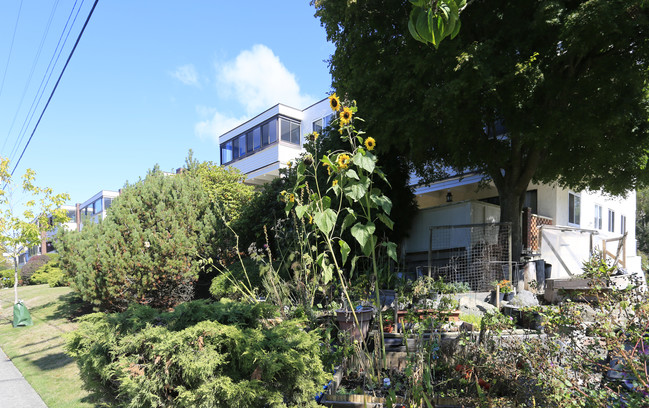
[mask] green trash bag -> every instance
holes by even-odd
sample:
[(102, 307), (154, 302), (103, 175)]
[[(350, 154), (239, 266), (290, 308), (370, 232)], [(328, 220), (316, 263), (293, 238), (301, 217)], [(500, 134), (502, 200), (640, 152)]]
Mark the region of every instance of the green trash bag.
[(26, 306), (21, 302), (14, 304), (13, 313), (13, 327), (24, 326), (32, 326), (33, 324), (30, 314)]

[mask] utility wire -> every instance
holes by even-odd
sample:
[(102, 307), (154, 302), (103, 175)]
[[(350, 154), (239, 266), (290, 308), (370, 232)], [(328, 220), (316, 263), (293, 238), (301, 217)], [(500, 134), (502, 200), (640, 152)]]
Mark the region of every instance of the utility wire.
[(0, 85), (0, 95), (1, 97), (2, 93), (8, 68), (11, 57), (18, 24), (21, 12), (23, 1), (21, 0), (21, 2), (19, 8), (18, 13), (14, 27), (10, 48), (5, 68), (3, 75), (2, 82)]
[(57, 88), (68, 65), (84, 32), (93, 13), (99, 0), (95, 0), (86, 20), (73, 47), (60, 75), (55, 85), (40, 116), (22, 152), (15, 165), (11, 172), (12, 177), (23, 156), (33, 137), (44, 114)]
[[(49, 83), (55, 67), (59, 59), (64, 47), (68, 40), (70, 34), (83, 4), (83, 0), (79, 8), (78, 8), (71, 25), (70, 20), (76, 7), (77, 1), (75, 3), (69, 14), (66, 24), (60, 35), (57, 45), (50, 59), (50, 60), (33, 101), (28, 111), (16, 141), (12, 149), (9, 157), (13, 160), (13, 156), (17, 151), (36, 112), (36, 108), (40, 103), (44, 93)], [(61, 41), (66, 31), (68, 31), (62, 46)], [(68, 29), (68, 24), (71, 27)], [(56, 60), (54, 59), (56, 55)]]
[[(1, 150), (4, 151), (4, 147), (9, 138), (10, 134), (23, 103), (26, 94), (34, 73), (36, 65), (40, 57), (46, 37), (47, 37), (56, 9), (58, 6), (59, 0), (57, 0), (53, 5), (46, 27), (41, 38), (41, 42), (40, 43), (30, 71), (30, 73), (24, 87), (23, 92), (11, 125), (4, 143)], [(15, 143), (12, 153), (16, 146)]]

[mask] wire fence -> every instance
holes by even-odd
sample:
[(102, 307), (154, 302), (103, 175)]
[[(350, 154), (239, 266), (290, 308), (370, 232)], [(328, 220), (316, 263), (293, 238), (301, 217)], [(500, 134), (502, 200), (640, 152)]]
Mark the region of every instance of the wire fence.
[(426, 265), (421, 265), (417, 268), (418, 274), (426, 274), (434, 279), (441, 278), (447, 283), (454, 282), (464, 282), (470, 285), (472, 291), (488, 291), (492, 289), (491, 282), (504, 279), (511, 279), (516, 276), (516, 266), (511, 257), (511, 223), (490, 223), (488, 224), (478, 224), (443, 226), (430, 227), (428, 257)]

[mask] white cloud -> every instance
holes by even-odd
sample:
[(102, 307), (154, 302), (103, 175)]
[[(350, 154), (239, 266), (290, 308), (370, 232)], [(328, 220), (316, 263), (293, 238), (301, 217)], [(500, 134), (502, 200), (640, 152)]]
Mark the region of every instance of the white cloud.
[(195, 68), (192, 64), (189, 64), (178, 67), (175, 71), (171, 73), (171, 75), (186, 85), (196, 86), (200, 86), (198, 75)]
[(288, 70), (269, 47), (262, 45), (254, 45), (251, 49), (242, 51), (235, 59), (216, 65), (216, 81), (218, 93), (222, 99), (233, 100), (243, 108), (245, 115), (239, 117), (221, 112), (216, 109), (202, 106), (197, 107), (198, 114), (206, 118), (195, 125), (195, 133), (202, 138), (212, 137), (218, 143), (218, 137), (268, 108), (280, 103), (300, 109), (304, 108), (315, 102), (315, 98), (302, 93), (296, 79), (295, 75)]
[(202, 107), (198, 107), (197, 110), (203, 116), (211, 116), (208, 118), (195, 124), (195, 133), (202, 139), (212, 138), (214, 140), (218, 143), (218, 137), (244, 122), (249, 118), (245, 116), (238, 118), (223, 114), (213, 109)]
[(254, 46), (249, 50), (244, 50), (233, 60), (217, 66), (217, 83), (220, 91), (223, 95), (232, 97), (243, 106), (249, 115), (254, 115), (278, 103), (282, 103), (297, 108), (303, 108), (311, 104), (315, 101), (313, 97), (301, 93), (295, 75), (288, 70), (270, 48), (259, 44)]

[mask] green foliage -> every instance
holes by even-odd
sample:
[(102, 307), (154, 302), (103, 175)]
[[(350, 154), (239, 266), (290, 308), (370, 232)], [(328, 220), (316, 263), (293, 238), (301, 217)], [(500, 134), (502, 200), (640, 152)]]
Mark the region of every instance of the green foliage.
[(187, 171), (193, 172), (198, 176), (205, 191), (212, 202), (217, 202), (225, 218), (229, 221), (235, 221), (240, 218), (244, 207), (249, 203), (254, 194), (254, 187), (243, 183), (246, 177), (237, 169), (233, 167), (226, 167), (220, 166), (210, 161), (197, 163), (193, 160), (191, 154), (187, 160)]
[(30, 257), (28, 261), (20, 270), (20, 274), (22, 279), (25, 284), (36, 283), (45, 283), (43, 282), (32, 282), (32, 275), (34, 275), (36, 271), (46, 265), (50, 260), (49, 255), (44, 254)]
[[(213, 279), (210, 288), (210, 293), (217, 301), (222, 298), (239, 299), (243, 296), (242, 292), (237, 288), (236, 282), (247, 282), (249, 278), (253, 290), (258, 290), (263, 288), (263, 284), (259, 264), (252, 258), (246, 256), (242, 258), (243, 263), (235, 261)], [(244, 274), (244, 267), (247, 274)]]
[(638, 246), (638, 250), (644, 253), (649, 253), (649, 188), (644, 188), (636, 191), (636, 238)]
[[(18, 303), (17, 283), (18, 277), (18, 259), (20, 252), (27, 248), (40, 244), (43, 232), (54, 230), (59, 225), (68, 220), (67, 213), (61, 206), (69, 198), (69, 194), (55, 194), (50, 187), (39, 187), (34, 184), (35, 172), (28, 168), (19, 183), (13, 180), (8, 158), (0, 157), (0, 181), (3, 185), (0, 195), (0, 240), (4, 255), (14, 260), (15, 279), (14, 302)], [(15, 194), (19, 194), (24, 201), (18, 201)], [(33, 272), (28, 272), (27, 281)], [(19, 207), (22, 212), (18, 211)]]
[(14, 269), (5, 269), (1, 271), (0, 272), (0, 288), (6, 288), (14, 286), (14, 276), (15, 272)]
[(145, 179), (123, 188), (120, 196), (114, 200), (105, 220), (98, 224), (85, 222), (81, 232), (61, 232), (57, 245), (61, 267), (71, 278), (71, 284), (85, 300), (105, 309), (124, 310), (132, 301), (167, 309), (192, 298), (194, 285), (199, 275), (199, 260), (214, 256), (215, 249), (212, 245), (217, 239), (218, 220), (213, 209), (213, 204), (203, 189), (200, 179), (192, 172), (167, 177), (156, 168), (148, 173)]
[(30, 279), (30, 283), (35, 284), (47, 284), (51, 287), (67, 286), (69, 283), (67, 276), (60, 268), (59, 263), (59, 258), (58, 254), (49, 254), (49, 261), (44, 265), (37, 269)]
[(232, 223), (232, 227), (240, 237), (239, 247), (244, 250), (254, 243), (257, 248), (261, 248), (267, 244), (271, 245), (274, 253), (279, 253), (274, 233), (269, 234), (267, 242), (264, 227), (269, 231), (275, 232), (275, 228), (279, 221), (287, 219), (284, 210), (284, 204), (278, 200), (281, 191), (287, 190), (295, 179), (295, 174), (283, 172), (283, 177), (277, 178), (263, 185), (258, 192), (254, 194), (246, 205), (242, 209), (242, 215)]
[(443, 0), (432, 2), (428, 0), (411, 1), (413, 5), (408, 22), (408, 30), (414, 39), (425, 44), (432, 43), (437, 49), (442, 40), (447, 37), (454, 38), (459, 33), (461, 24), (460, 25), (459, 12), (466, 6), (467, 0)]
[(287, 321), (274, 325), (262, 324), (264, 319), (276, 315), (276, 308), (262, 303), (254, 305), (230, 302), (208, 303), (202, 300), (179, 305), (173, 312), (161, 312), (141, 305), (132, 305), (123, 313), (109, 315), (99, 313), (80, 318), (79, 329), (69, 337), (66, 349), (77, 361), (86, 386), (114, 406), (125, 407), (158, 406), (191, 407), (300, 407), (315, 406), (314, 396), (327, 380), (320, 358), (320, 340), (315, 331), (307, 333), (303, 330), (299, 321)]

